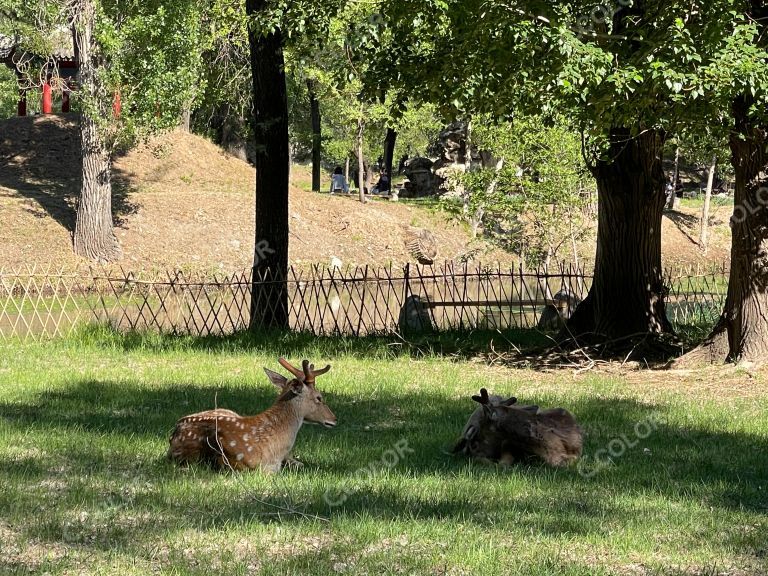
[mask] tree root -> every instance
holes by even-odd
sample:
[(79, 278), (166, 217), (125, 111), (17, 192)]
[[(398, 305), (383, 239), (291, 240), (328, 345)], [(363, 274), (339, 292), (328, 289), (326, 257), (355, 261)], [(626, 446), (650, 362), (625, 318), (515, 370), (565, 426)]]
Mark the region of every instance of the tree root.
[(491, 361), (520, 366), (523, 365), (537, 369), (572, 368), (583, 370), (588, 370), (601, 365), (613, 365), (617, 362), (622, 364), (633, 363), (650, 368), (661, 368), (668, 367), (671, 358), (679, 356), (684, 350), (682, 342), (673, 335), (656, 335), (643, 333), (610, 340), (596, 334), (585, 334), (560, 340), (553, 346), (528, 351), (503, 354), (496, 353)]
[(718, 325), (708, 337), (705, 341), (692, 350), (686, 353), (672, 362), (669, 368), (676, 369), (693, 369), (718, 364), (722, 364), (727, 361), (729, 354), (729, 348), (728, 333), (725, 326)]

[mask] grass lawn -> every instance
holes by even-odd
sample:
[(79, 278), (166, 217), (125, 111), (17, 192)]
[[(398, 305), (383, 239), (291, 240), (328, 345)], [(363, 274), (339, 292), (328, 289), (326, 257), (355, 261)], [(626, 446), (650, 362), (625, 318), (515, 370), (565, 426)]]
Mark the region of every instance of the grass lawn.
[[(723, 369), (699, 373), (531, 371), (489, 366), (458, 354), (415, 352), (382, 340), (316, 339), (290, 335), (259, 339), (202, 340), (128, 336), (91, 329), (67, 340), (44, 344), (0, 344), (0, 574), (295, 574), (758, 575), (768, 573), (768, 398), (764, 376)], [(169, 434), (178, 416), (219, 405), (250, 415), (267, 407), (276, 395), (260, 367), (278, 368), (276, 358), (282, 354), (298, 362), (303, 356), (334, 368), (317, 382), (340, 422), (335, 430), (306, 426), (300, 432), (294, 453), (306, 467), (277, 475), (215, 473), (203, 468), (177, 469), (164, 459)], [(527, 464), (509, 469), (477, 464), (446, 454), (474, 405), (468, 397), (482, 386), (531, 402), (568, 407), (587, 432), (583, 465), (557, 470)]]

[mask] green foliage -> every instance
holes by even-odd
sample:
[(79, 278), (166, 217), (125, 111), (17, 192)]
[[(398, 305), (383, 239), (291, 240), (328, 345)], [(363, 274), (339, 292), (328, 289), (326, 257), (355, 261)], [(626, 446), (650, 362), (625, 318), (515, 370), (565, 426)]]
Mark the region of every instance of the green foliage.
[(738, 0), (717, 0), (704, 7), (682, 0), (669, 1), (617, 2), (610, 18), (595, 17), (593, 1), (528, 2), (523, 8), (507, 3), (455, 0), (406, 0), (381, 4), (382, 17), (387, 26), (387, 51), (365, 50), (358, 57), (370, 61), (373, 73), (367, 77), (366, 88), (370, 97), (376, 96), (376, 83), (370, 79), (390, 78), (406, 86), (401, 99), (415, 98), (435, 102), (449, 115), (482, 112), (503, 120), (519, 113), (562, 113), (573, 119), (599, 151), (605, 135), (614, 127), (627, 127), (635, 134), (648, 128), (677, 132), (682, 125), (706, 126), (728, 109), (735, 94), (747, 91), (764, 104), (768, 93), (765, 50), (756, 45), (756, 26), (741, 15), (745, 4)]
[(7, 66), (0, 66), (0, 120), (16, 115), (17, 111), (17, 104), (19, 95), (19, 91), (16, 78), (12, 71)]
[(211, 136), (219, 143), (225, 139), (246, 141), (250, 133), (250, 126), (247, 120), (251, 110), (253, 88), (250, 64), (250, 51), (244, 2), (234, 3), (228, 0), (212, 0), (201, 14), (202, 22), (201, 65), (193, 119), (195, 131)]
[[(99, 6), (96, 33), (96, 43), (103, 56), (104, 64), (98, 71), (99, 79), (107, 93), (120, 92), (122, 103), (122, 111), (119, 119), (106, 121), (113, 135), (114, 143), (134, 141), (144, 135), (178, 124), (181, 110), (193, 102), (200, 73), (200, 47), (203, 40), (200, 19), (200, 7), (199, 3), (180, 0), (131, 1), (103, 0)], [(81, 94), (84, 101), (105, 96)], [(92, 101), (85, 106), (94, 106)]]
[[(580, 137), (563, 120), (545, 123), (541, 117), (533, 117), (512, 122), (497, 123), (485, 116), (473, 118), (471, 134), (472, 145), (477, 147), (484, 159), (490, 157), (490, 161), (458, 177), (458, 187), (464, 190), (464, 201), (460, 209), (465, 218), (479, 219), (485, 234), (506, 248), (519, 254), (528, 265), (537, 266), (548, 263), (552, 259), (567, 260), (565, 252), (572, 249), (572, 243), (582, 238), (586, 231), (585, 210), (592, 200), (594, 184), (582, 159)], [(497, 163), (500, 159), (502, 164), (500, 171)]]

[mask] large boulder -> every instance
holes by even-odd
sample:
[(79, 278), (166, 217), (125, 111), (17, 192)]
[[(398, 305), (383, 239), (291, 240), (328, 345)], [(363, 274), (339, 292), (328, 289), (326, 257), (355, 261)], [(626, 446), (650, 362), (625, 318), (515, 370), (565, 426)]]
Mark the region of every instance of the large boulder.
[(404, 197), (422, 197), (431, 195), (435, 193), (434, 180), (432, 170), (433, 163), (429, 158), (417, 157), (410, 160), (404, 169), (404, 173), (410, 182), (401, 195)]

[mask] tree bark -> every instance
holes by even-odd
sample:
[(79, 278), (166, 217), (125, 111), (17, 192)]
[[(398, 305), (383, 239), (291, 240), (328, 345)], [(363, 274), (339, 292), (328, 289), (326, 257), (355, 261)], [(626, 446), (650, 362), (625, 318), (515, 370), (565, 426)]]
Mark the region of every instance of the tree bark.
[(676, 209), (679, 205), (679, 201), (677, 197), (677, 184), (679, 177), (679, 165), (680, 151), (679, 146), (676, 146), (675, 151), (674, 169), (672, 181), (672, 188), (671, 193), (667, 201), (667, 209)]
[(605, 159), (600, 160), (591, 168), (598, 186), (598, 235), (593, 284), (585, 300), (580, 304), (567, 324), (563, 336), (590, 335), (600, 340), (612, 340), (634, 335), (657, 335), (671, 331), (671, 325), (666, 317), (661, 262), (661, 221), (666, 198), (662, 156), (665, 134), (651, 129), (633, 137), (626, 129), (614, 129), (610, 135), (610, 146)]
[[(704, 363), (714, 364), (725, 361), (748, 365), (763, 365), (768, 359), (768, 126), (754, 121), (748, 113), (755, 100), (743, 94), (733, 102), (734, 125), (729, 141), (735, 175), (734, 212), (730, 222), (732, 232), (731, 263), (727, 296), (721, 317), (709, 337), (699, 346), (676, 361), (675, 367), (695, 366)], [(761, 0), (752, 0), (750, 17), (761, 24), (764, 32), (768, 9)]]
[(356, 152), (358, 163), (358, 185), (359, 199), (361, 203), (365, 203), (365, 172), (363, 146), (364, 124), (362, 113), (358, 119), (356, 138)]
[(392, 175), (393, 167), (392, 169), (394, 152), (397, 136), (397, 132), (391, 128), (387, 128), (384, 147), (384, 173), (387, 177), (387, 181), (389, 182), (390, 190), (392, 189)]
[(312, 132), (312, 190), (319, 192), (321, 188), (320, 178), (321, 176), (321, 149), (322, 141), (320, 107), (315, 90), (315, 82), (309, 79), (307, 81), (310, 104), (310, 113)]
[(749, 109), (753, 102), (748, 97), (740, 97), (733, 103), (735, 128), (730, 137), (730, 145), (735, 173), (734, 213), (731, 219), (732, 239), (730, 276), (725, 308), (719, 324), (727, 329), (729, 350), (727, 360), (738, 363), (763, 364), (768, 358), (768, 126), (755, 126), (749, 117)]
[(708, 242), (708, 231), (710, 204), (714, 183), (714, 179), (717, 166), (717, 156), (714, 155), (709, 169), (707, 186), (702, 211), (701, 226), (699, 244), (706, 255)]
[(80, 89), (83, 96), (83, 110), (80, 121), (82, 149), (82, 186), (77, 211), (73, 242), (76, 254), (97, 262), (107, 262), (117, 260), (122, 254), (113, 230), (111, 174), (111, 154), (102, 130), (95, 118), (110, 118), (109, 101), (96, 73), (99, 65), (98, 52), (94, 44), (95, 9), (91, 0), (80, 0), (73, 6), (72, 23), (80, 66)]
[(350, 180), (350, 159), (348, 155), (345, 160), (344, 171), (344, 175), (345, 181), (348, 185), (349, 184)]
[[(288, 114), (282, 35), (280, 29), (263, 36), (251, 27), (249, 31), (250, 56), (253, 81), (253, 123), (256, 177), (255, 196), (255, 243), (250, 328), (289, 328), (287, 283), (289, 226), (288, 215), (289, 169), (290, 156), (289, 151)], [(246, 13), (250, 16), (266, 8), (267, 0), (246, 0)]]

